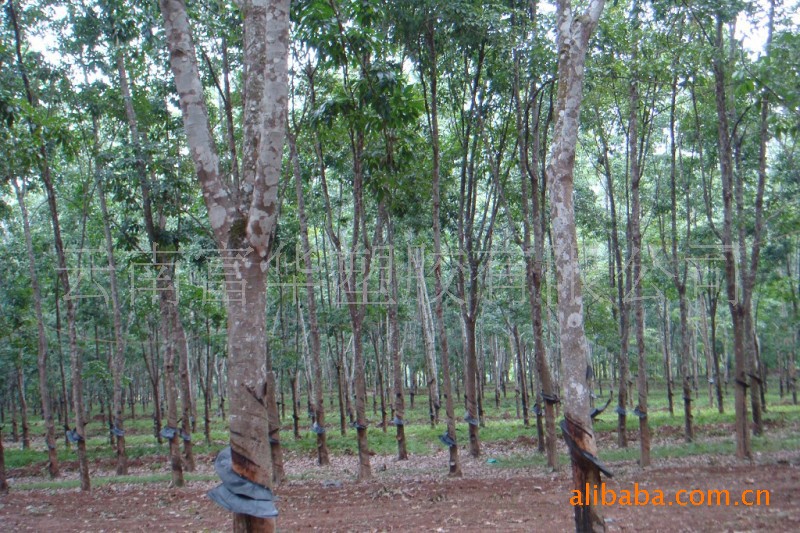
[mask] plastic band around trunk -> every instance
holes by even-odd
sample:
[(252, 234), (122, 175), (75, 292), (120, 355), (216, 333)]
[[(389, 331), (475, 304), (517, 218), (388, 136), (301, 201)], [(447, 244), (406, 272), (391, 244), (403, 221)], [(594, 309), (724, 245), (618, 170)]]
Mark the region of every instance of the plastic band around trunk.
[(613, 475), (599, 459), (591, 453), (580, 448), (569, 432), (567, 426), (567, 420), (565, 419), (561, 421), (560, 426), (565, 441), (573, 456), (579, 460), (587, 461), (591, 463), (609, 478), (613, 478)]
[(73, 429), (74, 430), (68, 430), (66, 433), (68, 440), (73, 443), (77, 443), (83, 441), (84, 441), (84, 439), (77, 431)]
[(456, 444), (455, 440), (452, 439), (447, 432), (443, 433), (439, 438), (442, 443), (449, 447), (457, 445)]
[(548, 403), (554, 404), (559, 403), (560, 403), (560, 400), (556, 394), (551, 394), (543, 392), (542, 391), (541, 395), (544, 400)]
[(231, 448), (227, 447), (220, 452), (215, 461), (214, 468), (223, 483), (208, 492), (208, 496), (219, 505), (232, 512), (239, 514), (244, 514), (260, 518), (270, 518), (278, 516), (278, 511), (274, 504), (274, 497), (270, 489), (247, 479), (234, 472), (232, 468)]

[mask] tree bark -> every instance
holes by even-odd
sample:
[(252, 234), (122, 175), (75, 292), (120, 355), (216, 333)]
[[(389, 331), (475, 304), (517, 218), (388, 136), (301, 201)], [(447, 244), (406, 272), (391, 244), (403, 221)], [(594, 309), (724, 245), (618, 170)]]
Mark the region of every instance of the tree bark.
[(48, 471), (51, 478), (57, 478), (60, 473), (55, 437), (55, 426), (51, 406), (47, 372), (48, 344), (45, 329), (40, 286), (36, 269), (35, 253), (33, 248), (29, 217), (25, 201), (24, 182), (21, 186), (16, 180), (10, 180), (15, 191), (23, 220), (23, 228), (28, 258), (29, 270), (34, 307), (37, 323), (37, 364), (42, 415), (45, 426), (45, 441), (48, 451)]
[[(81, 486), (81, 491), (90, 491), (90, 484), (88, 461), (86, 455), (82, 373), (82, 358), (78, 348), (76, 323), (77, 315), (75, 296), (70, 293), (70, 282), (65, 250), (62, 238), (56, 197), (51, 175), (47, 150), (45, 144), (41, 143), (38, 148), (40, 174), (45, 189), (53, 229), (58, 268), (58, 276), (62, 286), (66, 303), (68, 335), (68, 341), (72, 374), (72, 398), (75, 429), (78, 438), (77, 449)], [(22, 37), (13, 0), (8, 1), (8, 10), (14, 31), (16, 59), (21, 73), (28, 103), (33, 108), (37, 108), (38, 104), (33, 93), (22, 56)], [(28, 125), (32, 130), (36, 128), (32, 123)]]
[(21, 352), (19, 361), (16, 365), (16, 387), (19, 399), (20, 421), (22, 432), (22, 449), (27, 450), (31, 448), (30, 432), (30, 428), (28, 420), (28, 408), (25, 390), (25, 382), (23, 369), (21, 365), (22, 354)]
[[(523, 111), (527, 107), (523, 104), (520, 94), (520, 57), (515, 53), (514, 96), (516, 111), (516, 126), (518, 131), (519, 169), (522, 198), (521, 200), (523, 224), (522, 248), (525, 260), (526, 278), (526, 287), (534, 335), (534, 365), (540, 391), (532, 390), (536, 398), (537, 415), (537, 433), (542, 434), (541, 411), (539, 398), (544, 399), (544, 414), (545, 424), (544, 439), (539, 438), (541, 450), (546, 450), (548, 465), (555, 470), (558, 466), (558, 462), (555, 421), (556, 396), (544, 342), (541, 289), (542, 283), (542, 267), (544, 259), (544, 236), (545, 216), (541, 194), (544, 188), (544, 175), (539, 170), (539, 157), (541, 146), (541, 130), (537, 105), (531, 142), (527, 137), (528, 123)], [(525, 402), (525, 386), (524, 381), (521, 386)], [(517, 364), (524, 369), (524, 362), (520, 359)], [(530, 13), (531, 18), (535, 20), (535, 13)], [(532, 151), (528, 148), (532, 142)], [(530, 180), (530, 192), (527, 186)], [(518, 355), (521, 347), (517, 346)]]
[(2, 433), (2, 425), (0, 425), (0, 495), (9, 493), (9, 486), (7, 481), (5, 463), (4, 451)]
[[(150, 246), (153, 253), (153, 268), (158, 271), (158, 279), (163, 285), (163, 290), (176, 295), (174, 276), (161, 276), (161, 269), (174, 271), (176, 245), (164, 238), (166, 231), (166, 218), (162, 217), (156, 224), (150, 191), (149, 174), (146, 157), (142, 148), (137, 116), (133, 104), (132, 93), (127, 75), (123, 53), (117, 52), (117, 68), (131, 139), (135, 151), (137, 169), (139, 173), (144, 223)], [(192, 416), (190, 387), (188, 373), (188, 352), (185, 332), (181, 321), (176, 296), (160, 300), (160, 309), (162, 321), (169, 322), (171, 326), (167, 329), (174, 338), (164, 340), (172, 343), (172, 348), (177, 351), (182, 406), (181, 429), (183, 431), (184, 455), (187, 471), (194, 471), (194, 460), (192, 448), (190, 420)], [(174, 427), (170, 421), (170, 427)]]
[[(650, 430), (648, 422), (648, 409), (647, 370), (645, 344), (645, 325), (642, 289), (642, 252), (640, 184), (642, 175), (638, 148), (640, 140), (639, 131), (639, 95), (636, 63), (638, 58), (639, 3), (635, 0), (632, 8), (633, 26), (633, 50), (631, 62), (635, 73), (630, 85), (630, 112), (628, 126), (628, 134), (629, 146), (628, 151), (631, 182), (631, 236), (632, 246), (635, 332), (638, 356), (638, 385), (637, 383), (640, 441), (640, 466), (645, 467), (650, 466)], [(624, 416), (620, 415), (622, 424), (625, 424)]]
[[(151, 337), (150, 343), (150, 350), (151, 356), (148, 357), (144, 341), (141, 345), (143, 358), (153, 393), (153, 425), (154, 435), (158, 443), (162, 443), (161, 431), (162, 419), (160, 391), (160, 377), (157, 352), (158, 348), (154, 338)], [(151, 333), (155, 336), (154, 328), (151, 327)]]
[[(392, 366), (393, 388), (394, 399), (393, 406), (396, 431), (396, 438), (398, 446), (398, 460), (408, 460), (408, 455), (404, 430), (405, 422), (405, 405), (403, 391), (403, 380), (400, 335), (398, 319), (399, 292), (397, 270), (394, 254), (395, 239), (394, 234), (394, 221), (389, 218), (387, 229), (387, 243), (390, 253), (389, 260), (389, 289), (390, 295), (388, 309), (388, 330), (389, 338), (388, 342)], [(437, 388), (436, 409), (438, 413), (438, 390)], [(432, 378), (436, 379), (435, 369)]]
[(164, 265), (162, 270), (159, 274), (159, 305), (162, 318), (162, 337), (165, 343), (163, 384), (166, 403), (167, 425), (165, 429), (170, 432), (170, 436), (165, 436), (169, 444), (169, 453), (173, 486), (180, 487), (184, 486), (183, 466), (180, 453), (181, 428), (178, 427), (178, 412), (177, 408), (178, 392), (176, 381), (176, 375), (175, 360), (177, 347), (174, 331), (175, 323), (171, 316), (170, 309), (175, 302), (171, 302), (175, 297), (174, 291), (170, 289), (172, 285), (166, 282), (166, 278), (171, 278), (174, 274), (174, 265)]
[(436, 362), (434, 328), (432, 315), (428, 298), (424, 272), (424, 257), (421, 247), (413, 251), (412, 259), (416, 273), (417, 283), (417, 304), (420, 321), (427, 373), (427, 381), (429, 397), (431, 406), (430, 417), (431, 426), (434, 427), (438, 422), (438, 414), (440, 409), (438, 379), (438, 371)]
[(441, 217), (440, 164), (440, 142), (438, 120), (438, 79), (434, 21), (428, 20), (425, 29), (425, 41), (429, 56), (430, 95), (429, 120), (431, 135), (432, 163), (432, 214), (434, 249), (434, 275), (435, 309), (439, 339), (442, 375), (442, 383), (447, 421), (447, 431), (444, 439), (449, 449), (449, 477), (462, 477), (459, 460), (451, 376), (450, 371), (448, 341), (444, 316), (444, 292), (442, 282)]
[(735, 395), (734, 399), (735, 413), (736, 456), (741, 459), (750, 458), (752, 454), (747, 409), (747, 388), (751, 385), (747, 382), (744, 325), (744, 310), (740, 301), (737, 286), (737, 262), (734, 254), (733, 227), (733, 198), (734, 178), (733, 157), (728, 112), (725, 67), (723, 63), (723, 17), (719, 13), (716, 18), (715, 49), (713, 64), (716, 110), (717, 108), (719, 159), (723, 201), (723, 231), (722, 235), (723, 255), (725, 263), (726, 293), (733, 325), (735, 373)]
[[(266, 408), (268, 381), (266, 366), (266, 282), (267, 258), (278, 215), (278, 186), (285, 136), (288, 90), (289, 1), (285, 0), (243, 2), (246, 100), (244, 108), (245, 145), (241, 186), (232, 192), (222, 177), (210, 126), (185, 4), (182, 0), (160, 0), (171, 65), (179, 98), (188, 142), (209, 215), (210, 223), (225, 266), (225, 289), (228, 296), (228, 377), (231, 395), (230, 434), (233, 472), (269, 490), (272, 486), (272, 463), (267, 436), (269, 429)], [(233, 522), (233, 531), (275, 531), (275, 518), (258, 518), (237, 512)], [(256, 133), (260, 135), (260, 143), (255, 142)]]
[(303, 256), (303, 261), (306, 290), (307, 311), (309, 323), (311, 362), (313, 382), (313, 400), (312, 404), (317, 444), (317, 457), (319, 466), (326, 466), (330, 464), (327, 441), (325, 422), (324, 394), (321, 359), (321, 343), (315, 296), (316, 277), (314, 271), (308, 234), (308, 227), (302, 183), (302, 174), (294, 134), (288, 133), (287, 138), (291, 155), (296, 190), (298, 215)]
[[(113, 352), (111, 358), (111, 370), (113, 386), (111, 411), (112, 411), (112, 433), (115, 438), (115, 447), (117, 460), (116, 471), (117, 475), (128, 475), (128, 461), (125, 443), (123, 394), (124, 386), (123, 381), (125, 366), (125, 350), (126, 344), (122, 324), (122, 314), (118, 288), (111, 224), (103, 184), (98, 171), (96, 182), (103, 223), (104, 236), (109, 272), (109, 277), (113, 319), (114, 337)], [(97, 119), (93, 116), (93, 128), (96, 147), (98, 144)]]
[[(584, 493), (587, 487), (597, 487), (600, 483), (600, 470), (596, 463), (586, 459), (586, 454), (596, 458), (597, 450), (590, 417), (589, 392), (587, 381), (588, 349), (583, 320), (584, 313), (573, 201), (573, 177), (583, 86), (585, 60), (590, 36), (596, 27), (604, 6), (604, 0), (592, 0), (584, 13), (574, 16), (570, 0), (557, 0), (558, 94), (556, 108), (556, 121), (547, 173), (551, 196), (551, 217), (558, 297), (558, 318), (563, 370), (563, 401), (565, 420), (563, 427), (565, 439), (570, 443), (574, 489)], [(587, 502), (584, 497), (583, 504), (574, 507), (576, 531), (606, 531), (601, 507), (595, 502)]]
[[(276, 401), (276, 387), (275, 374), (270, 368), (267, 373), (267, 391), (266, 398), (268, 415), (269, 429), (268, 437), (273, 468), (273, 480), (275, 487), (286, 481), (286, 475), (284, 469), (283, 454), (279, 436), (280, 432), (280, 421), (278, 415), (278, 409)], [(297, 402), (293, 393), (293, 410), (296, 419)], [(297, 374), (292, 377), (293, 384), (293, 388), (296, 392), (297, 386)]]
[(195, 464), (191, 434), (193, 430), (194, 420), (193, 402), (188, 363), (189, 359), (187, 342), (178, 309), (176, 300), (171, 313), (173, 324), (172, 332), (175, 337), (175, 344), (178, 355), (178, 376), (180, 385), (182, 414), (181, 423), (181, 428), (183, 444), (183, 457), (186, 471), (191, 472), (195, 471)]

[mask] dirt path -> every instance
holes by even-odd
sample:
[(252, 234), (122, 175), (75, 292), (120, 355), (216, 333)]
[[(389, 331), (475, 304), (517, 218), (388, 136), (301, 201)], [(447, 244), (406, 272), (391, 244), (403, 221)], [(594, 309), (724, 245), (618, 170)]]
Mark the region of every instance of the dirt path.
[[(568, 471), (550, 475), (537, 468), (505, 469), (465, 458), (465, 470), (470, 476), (457, 480), (447, 480), (431, 462), (439, 458), (415, 458), (402, 465), (388, 458), (374, 458), (377, 480), (360, 484), (347, 480), (348, 460), (311, 474), (312, 479), (294, 480), (278, 489), (281, 531), (561, 531), (572, 530)], [(628, 507), (610, 506), (606, 508), (609, 531), (800, 531), (800, 451), (759, 457), (755, 465), (741, 465), (728, 458), (706, 456), (665, 463), (644, 472), (633, 464), (620, 463), (610, 465), (617, 476), (606, 485), (614, 491), (633, 490), (635, 484), (653, 494), (658, 488), (665, 493), (665, 506)], [(230, 517), (204, 496), (215, 482), (194, 482), (184, 489), (170, 489), (158, 484), (107, 485), (84, 495), (77, 490), (22, 490), (0, 497), (0, 531), (228, 531)], [(667, 505), (679, 490), (730, 490), (730, 507)], [(734, 505), (746, 489), (770, 490), (769, 506)], [(293, 469), (304, 467), (299, 460), (289, 462)], [(210, 472), (210, 457), (202, 467)]]

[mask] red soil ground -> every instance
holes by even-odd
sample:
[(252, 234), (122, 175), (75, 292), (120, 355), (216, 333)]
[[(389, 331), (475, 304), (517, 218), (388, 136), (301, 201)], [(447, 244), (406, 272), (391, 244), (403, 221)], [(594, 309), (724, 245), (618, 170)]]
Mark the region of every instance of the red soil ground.
[[(567, 531), (573, 529), (568, 467), (553, 475), (538, 467), (502, 468), (506, 460), (501, 449), (489, 450), (481, 460), (463, 457), (464, 479), (447, 479), (444, 475), (445, 455), (414, 457), (403, 463), (384, 457), (373, 457), (375, 480), (364, 483), (353, 482), (354, 458), (334, 458), (334, 465), (321, 470), (308, 458), (288, 457), (287, 470), (291, 480), (277, 489), (280, 531)], [(634, 507), (606, 506), (605, 511), (609, 531), (800, 531), (800, 451), (760, 455), (751, 465), (727, 457), (705, 456), (659, 462), (647, 471), (630, 462), (609, 464), (616, 476), (606, 486), (616, 491), (633, 490), (634, 484), (653, 493), (658, 489), (664, 492), (666, 502), (673, 501), (678, 490), (729, 490), (731, 506), (690, 506)], [(173, 489), (157, 483), (105, 485), (85, 494), (76, 489), (42, 490), (14, 490), (32, 478), (13, 478), (11, 494), (0, 496), (0, 531), (87, 531), (229, 531), (231, 517), (204, 495), (216, 483), (196, 480), (183, 489)], [(753, 506), (736, 505), (743, 490), (770, 490), (769, 505)], [(212, 457), (200, 457), (199, 471), (211, 474)], [(142, 475), (164, 467), (158, 464), (140, 467)], [(111, 475), (101, 464), (92, 476)], [(497, 464), (486, 464), (487, 457), (499, 457)]]

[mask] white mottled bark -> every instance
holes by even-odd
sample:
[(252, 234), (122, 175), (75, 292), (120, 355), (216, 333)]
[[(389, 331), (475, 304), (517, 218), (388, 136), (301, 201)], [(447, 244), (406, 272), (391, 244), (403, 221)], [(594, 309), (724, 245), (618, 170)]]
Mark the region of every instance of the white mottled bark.
[[(551, 218), (558, 298), (558, 317), (563, 370), (562, 379), (563, 403), (568, 435), (581, 450), (596, 456), (597, 450), (590, 418), (590, 400), (587, 382), (588, 348), (584, 328), (584, 314), (573, 200), (573, 175), (583, 87), (585, 60), (589, 39), (597, 24), (604, 5), (604, 0), (592, 0), (584, 14), (573, 15), (570, 0), (558, 0), (557, 5), (558, 88), (554, 135), (547, 172), (551, 195)], [(600, 481), (599, 471), (596, 466), (572, 453), (574, 489), (584, 491), (585, 484), (598, 485)], [(597, 505), (575, 506), (576, 531), (606, 530), (601, 510)]]
[(432, 410), (430, 414), (432, 426), (438, 423), (438, 415), (440, 407), (438, 380), (438, 370), (436, 360), (434, 329), (433, 321), (424, 273), (424, 260), (421, 250), (417, 250), (412, 258), (417, 278), (417, 299), (423, 343), (426, 359), (426, 365), (428, 373), (428, 387)]
[[(230, 434), (234, 472), (266, 487), (272, 487), (272, 463), (268, 438), (266, 344), (266, 257), (278, 214), (278, 183), (284, 147), (288, 93), (289, 0), (254, 0), (241, 2), (245, 31), (245, 147), (242, 184), (239, 190), (230, 191), (222, 177), (211, 129), (185, 4), (183, 0), (160, 0), (171, 66), (179, 96), (187, 140), (209, 214), (209, 219), (225, 265), (228, 318), (228, 379), (230, 402)], [(235, 514), (233, 530), (238, 531), (273, 531), (275, 526), (274, 520)], [(252, 87), (263, 83), (262, 95)]]

